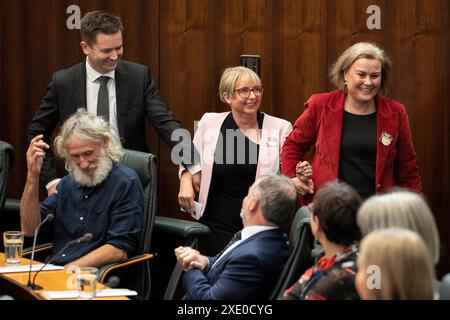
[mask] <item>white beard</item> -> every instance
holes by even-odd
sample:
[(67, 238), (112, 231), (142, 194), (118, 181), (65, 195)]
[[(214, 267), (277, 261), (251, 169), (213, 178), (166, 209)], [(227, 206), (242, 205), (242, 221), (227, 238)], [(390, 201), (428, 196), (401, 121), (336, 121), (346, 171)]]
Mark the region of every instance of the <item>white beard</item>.
[(112, 168), (113, 163), (109, 157), (108, 158), (103, 151), (96, 164), (91, 164), (87, 169), (83, 170), (78, 167), (71, 161), (68, 163), (69, 171), (77, 182), (82, 186), (88, 187), (92, 187), (97, 185), (104, 181), (109, 174)]

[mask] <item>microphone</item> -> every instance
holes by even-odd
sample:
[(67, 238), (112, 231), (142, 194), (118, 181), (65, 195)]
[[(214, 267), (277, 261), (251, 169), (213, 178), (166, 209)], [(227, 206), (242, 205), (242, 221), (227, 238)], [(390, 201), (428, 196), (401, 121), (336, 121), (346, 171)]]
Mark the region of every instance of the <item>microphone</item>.
[(47, 262), (37, 271), (33, 278), (32, 285), (31, 283), (31, 288), (34, 290), (40, 290), (43, 288), (40, 286), (35, 284), (36, 278), (37, 276), (45, 267), (47, 265), (54, 261), (54, 259), (70, 246), (74, 244), (78, 244), (82, 242), (90, 241), (94, 238), (93, 237), (92, 233), (85, 233), (83, 236), (74, 240), (67, 242), (65, 246), (60, 250)]
[(33, 244), (32, 247), (30, 263), (29, 268), (28, 276), (28, 280), (27, 287), (34, 289), (31, 283), (31, 279), (32, 263), (34, 259), (35, 248), (36, 244), (37, 236), (40, 230), (41, 226), (47, 222), (47, 221), (50, 222), (54, 219), (54, 214), (49, 213), (46, 217), (36, 228), (34, 234)]

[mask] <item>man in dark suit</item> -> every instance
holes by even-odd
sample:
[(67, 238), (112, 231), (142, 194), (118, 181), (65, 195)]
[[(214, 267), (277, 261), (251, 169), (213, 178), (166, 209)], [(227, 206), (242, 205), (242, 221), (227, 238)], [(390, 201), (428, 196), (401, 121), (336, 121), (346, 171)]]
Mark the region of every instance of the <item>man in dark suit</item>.
[(178, 261), (186, 272), (183, 276), (183, 283), (187, 298), (197, 300), (229, 300), (267, 299), (271, 292), (288, 257), (288, 248), (286, 239), (281, 228), (287, 223), (295, 208), (296, 202), (296, 192), (293, 183), (287, 178), (283, 176), (267, 176), (258, 179), (250, 188), (247, 196), (243, 201), (241, 216), (244, 227), (235, 237), (241, 240), (233, 241), (220, 253), (214, 257), (203, 256), (196, 250), (189, 247), (179, 247), (174, 250)]
[[(27, 136), (29, 141), (39, 134), (44, 134), (44, 141), (49, 145), (51, 136), (57, 125), (63, 122), (81, 107), (87, 108), (88, 112), (103, 116), (119, 136), (123, 147), (129, 149), (147, 151), (145, 135), (145, 119), (147, 118), (158, 133), (172, 149), (179, 141), (171, 141), (173, 131), (180, 128), (180, 123), (172, 118), (172, 114), (166, 104), (160, 97), (149, 70), (146, 66), (122, 60), (123, 51), (122, 32), (123, 28), (120, 18), (104, 11), (94, 11), (86, 14), (81, 21), (81, 47), (87, 59), (79, 64), (55, 73), (40, 107), (37, 111), (28, 129)], [(53, 162), (53, 156), (51, 151), (46, 154), (41, 173), (41, 180), (46, 185), (49, 195), (54, 192), (59, 176)], [(183, 150), (193, 150), (191, 142), (183, 139)], [(177, 161), (185, 164), (189, 163), (185, 158), (177, 157)]]

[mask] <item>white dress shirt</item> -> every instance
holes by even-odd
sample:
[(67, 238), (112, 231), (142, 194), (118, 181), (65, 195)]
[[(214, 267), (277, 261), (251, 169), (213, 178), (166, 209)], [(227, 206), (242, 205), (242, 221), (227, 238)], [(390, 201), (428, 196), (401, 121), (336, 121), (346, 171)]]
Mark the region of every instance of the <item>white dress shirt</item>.
[(241, 240), (239, 240), (234, 243), (230, 246), (215, 260), (213, 265), (210, 267), (213, 268), (217, 265), (217, 262), (230, 251), (232, 250), (239, 245), (245, 240), (259, 233), (268, 230), (275, 229), (278, 227), (264, 226), (250, 226), (242, 229), (241, 238)]
[(87, 73), (86, 82), (86, 107), (88, 112), (97, 115), (97, 104), (98, 96), (100, 85), (98, 78), (102, 76), (107, 76), (111, 78), (107, 83), (108, 92), (109, 96), (109, 119), (111, 128), (116, 132), (117, 136), (119, 135), (117, 120), (116, 92), (115, 81), (115, 69), (105, 74), (102, 74), (93, 69), (86, 58), (86, 75)]
[[(91, 67), (88, 61), (88, 57), (86, 59), (86, 108), (88, 112), (97, 115), (97, 104), (98, 96), (100, 85), (98, 78), (102, 76), (107, 76), (111, 78), (107, 83), (108, 92), (109, 96), (109, 121), (111, 127), (117, 135), (117, 137), (120, 137), (118, 130), (117, 117), (116, 95), (115, 78), (115, 70), (109, 72), (105, 74), (101, 74)], [(59, 183), (60, 179), (55, 179), (46, 184), (47, 191), (52, 185)], [(120, 144), (120, 138), (118, 140)]]

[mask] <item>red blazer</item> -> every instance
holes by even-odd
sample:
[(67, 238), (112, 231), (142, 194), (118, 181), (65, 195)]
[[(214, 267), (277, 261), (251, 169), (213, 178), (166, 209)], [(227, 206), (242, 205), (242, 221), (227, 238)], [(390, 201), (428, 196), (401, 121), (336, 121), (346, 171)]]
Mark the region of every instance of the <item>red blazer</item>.
[[(282, 149), (281, 160), (282, 173), (290, 178), (295, 177), (295, 166), (304, 156), (311, 146), (315, 147), (312, 159), (314, 189), (318, 190), (326, 182), (334, 180), (338, 177), (342, 125), (343, 119), (345, 95), (341, 89), (326, 93), (313, 95), (305, 104), (305, 110), (294, 124), (293, 130), (286, 139)], [(417, 192), (421, 192), (421, 183), (407, 114), (404, 105), (377, 94), (375, 98), (377, 107), (377, 134), (378, 140), (377, 147), (375, 189), (377, 193), (386, 191), (395, 185), (405, 187)], [(312, 200), (312, 194), (305, 197), (303, 202), (307, 203)]]

